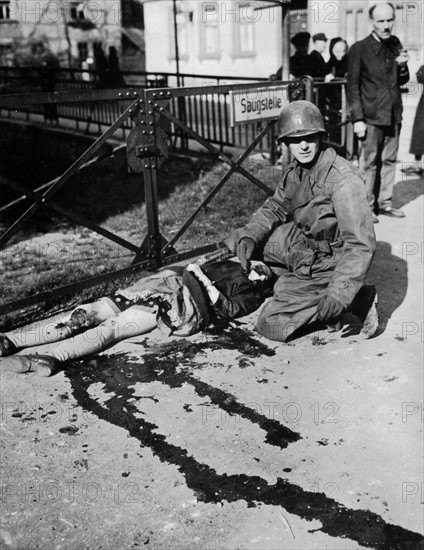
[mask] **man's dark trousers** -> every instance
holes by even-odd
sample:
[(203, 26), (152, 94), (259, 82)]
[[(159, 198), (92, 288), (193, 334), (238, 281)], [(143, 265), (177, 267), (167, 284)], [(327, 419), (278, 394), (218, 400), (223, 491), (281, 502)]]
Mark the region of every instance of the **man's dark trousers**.
[(377, 171), (381, 162), (380, 179), (380, 190), (378, 198), (378, 204), (379, 208), (387, 208), (392, 206), (392, 195), (395, 179), (396, 163), (399, 145), (399, 136), (401, 127), (401, 123), (390, 126), (382, 126), (372, 125), (367, 123), (367, 130), (365, 138), (361, 143), (360, 168), (365, 178), (366, 186), (367, 198), (371, 208), (374, 209)]

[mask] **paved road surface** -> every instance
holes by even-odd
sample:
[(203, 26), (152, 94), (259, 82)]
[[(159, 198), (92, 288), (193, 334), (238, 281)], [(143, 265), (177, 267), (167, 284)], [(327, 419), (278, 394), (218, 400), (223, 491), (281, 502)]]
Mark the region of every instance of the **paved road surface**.
[[(0, 549), (113, 549), (117, 548), (270, 549), (413, 549), (424, 548), (422, 447), (423, 397), (423, 181), (412, 176), (402, 177), (399, 166), (396, 199), (408, 216), (403, 220), (383, 218), (377, 226), (378, 249), (369, 280), (377, 284), (380, 297), (381, 328), (378, 336), (366, 342), (357, 338), (358, 327), (334, 334), (314, 333), (286, 346), (260, 339), (253, 331), (253, 315), (225, 331), (182, 339), (162, 340), (159, 334), (134, 338), (51, 378), (43, 380), (30, 375), (1, 375), (2, 497)], [(405, 161), (412, 160), (406, 153), (415, 104), (407, 104), (400, 157)]]

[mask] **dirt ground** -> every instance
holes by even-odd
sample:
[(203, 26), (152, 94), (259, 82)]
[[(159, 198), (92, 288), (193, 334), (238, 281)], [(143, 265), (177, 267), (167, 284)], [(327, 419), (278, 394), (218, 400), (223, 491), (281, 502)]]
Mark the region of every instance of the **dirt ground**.
[(358, 337), (359, 326), (345, 325), (340, 333), (313, 332), (288, 345), (266, 341), (254, 332), (255, 315), (239, 320), (223, 332), (214, 330), (185, 339), (163, 339), (158, 331), (142, 337), (135, 337), (48, 379), (27, 375), (1, 374), (1, 509), (0, 548), (11, 550), (150, 548), (155, 549), (423, 549), (423, 369), (423, 181), (411, 176), (404, 177), (398, 172), (397, 199), (407, 216), (403, 221), (382, 217), (376, 227), (378, 250), (368, 281), (377, 285), (381, 325), (376, 337), (365, 342)]

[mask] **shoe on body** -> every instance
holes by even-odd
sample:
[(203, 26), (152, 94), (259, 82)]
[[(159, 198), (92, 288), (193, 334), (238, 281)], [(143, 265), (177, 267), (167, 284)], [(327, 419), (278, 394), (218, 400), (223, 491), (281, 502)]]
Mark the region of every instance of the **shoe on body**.
[(34, 372), (39, 376), (44, 377), (48, 377), (54, 374), (58, 371), (60, 363), (56, 358), (48, 355), (40, 355), (13, 355), (1, 360), (1, 370), (7, 370), (13, 372), (22, 374)]
[(7, 335), (0, 333), (0, 357), (2, 357), (10, 355), (16, 352), (17, 348), (13, 342), (9, 339)]

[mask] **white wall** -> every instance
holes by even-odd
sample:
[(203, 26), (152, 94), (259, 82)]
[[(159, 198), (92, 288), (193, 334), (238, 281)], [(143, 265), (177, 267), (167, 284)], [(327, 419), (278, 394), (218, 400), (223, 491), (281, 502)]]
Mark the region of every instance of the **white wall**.
[[(191, 14), (192, 20), (187, 23), (187, 31), (188, 48), (181, 47), (180, 56), (180, 72), (229, 76), (266, 77), (275, 72), (280, 65), (281, 49), (279, 45), (279, 38), (281, 34), (281, 12), (280, 8), (255, 12), (242, 12), (242, 16), (254, 27), (254, 55), (245, 57), (235, 56), (234, 38), (236, 22), (235, 5), (234, 0), (220, 0), (213, 2), (186, 1), (178, 3)], [(145, 4), (146, 71), (153, 71), (175, 72), (175, 60), (171, 58), (172, 12), (172, 2), (153, 2)], [(205, 32), (204, 19), (216, 16), (219, 32), (219, 54), (215, 57), (203, 56), (201, 50), (201, 33)], [(202, 10), (203, 4), (210, 4), (212, 12), (205, 14)]]

